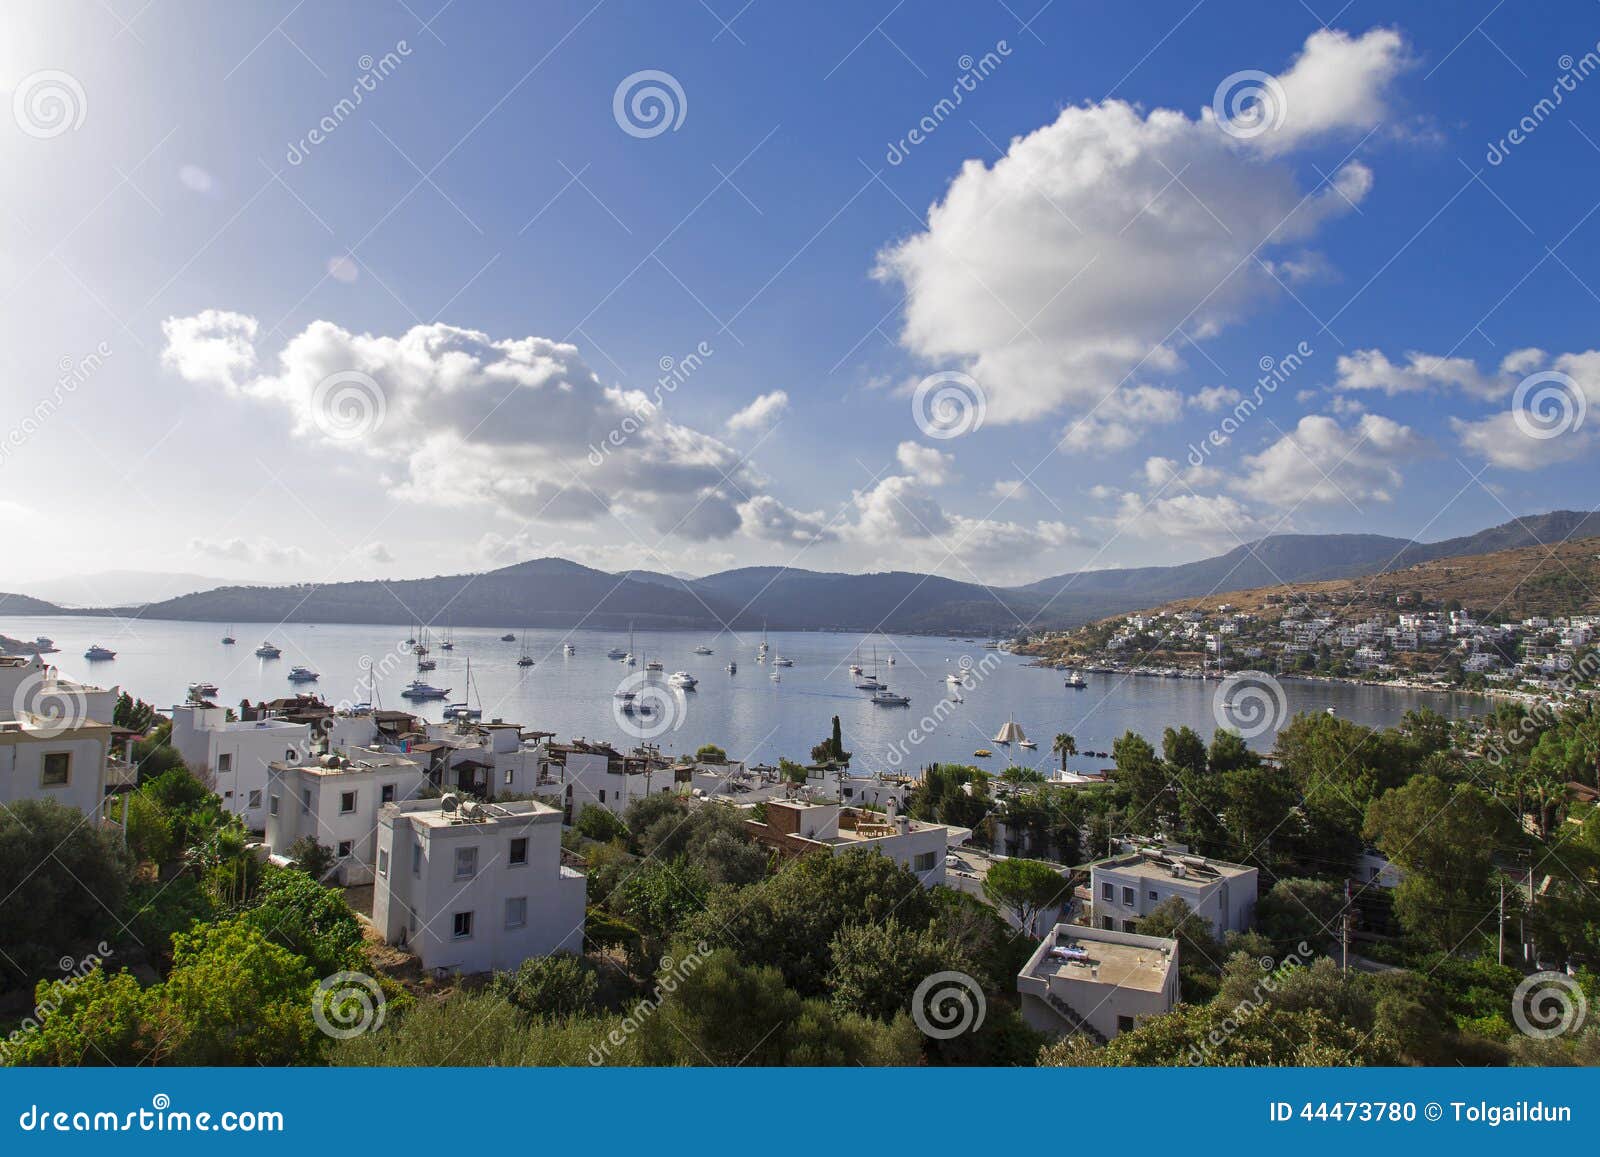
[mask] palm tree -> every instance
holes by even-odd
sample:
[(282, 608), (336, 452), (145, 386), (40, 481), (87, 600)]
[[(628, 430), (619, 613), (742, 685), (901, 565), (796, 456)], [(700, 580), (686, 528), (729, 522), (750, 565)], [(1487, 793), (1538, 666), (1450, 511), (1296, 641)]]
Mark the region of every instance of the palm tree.
[(1067, 733), (1060, 733), (1055, 736), (1052, 747), (1052, 752), (1061, 758), (1061, 767), (1064, 775), (1067, 770), (1067, 761), (1069, 757), (1077, 754), (1077, 749), (1074, 737)]

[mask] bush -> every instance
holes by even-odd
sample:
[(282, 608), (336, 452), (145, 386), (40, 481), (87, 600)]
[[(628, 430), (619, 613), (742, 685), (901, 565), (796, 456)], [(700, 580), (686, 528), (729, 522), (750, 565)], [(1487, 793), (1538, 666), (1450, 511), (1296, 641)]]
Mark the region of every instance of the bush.
[(267, 868), (255, 907), (248, 910), (241, 918), (277, 944), (305, 958), (320, 978), (352, 967), (360, 960), (361, 924), (337, 889), (326, 887), (299, 869)]
[(592, 1011), (600, 983), (587, 959), (564, 953), (550, 956), (527, 959), (515, 972), (497, 974), (492, 990), (529, 1014), (544, 1017), (565, 1017)]
[(628, 834), (627, 826), (605, 806), (591, 805), (582, 810), (574, 827), (579, 834), (587, 838), (603, 843), (608, 843), (616, 839), (626, 838)]

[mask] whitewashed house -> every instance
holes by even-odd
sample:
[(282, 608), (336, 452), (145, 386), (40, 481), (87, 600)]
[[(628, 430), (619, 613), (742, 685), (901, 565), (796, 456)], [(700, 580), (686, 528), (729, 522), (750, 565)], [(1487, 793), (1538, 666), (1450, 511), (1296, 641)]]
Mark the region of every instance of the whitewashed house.
[(773, 799), (765, 802), (765, 823), (747, 819), (747, 829), (756, 840), (793, 856), (820, 851), (835, 855), (857, 848), (879, 853), (910, 869), (926, 888), (945, 884), (947, 848), (966, 841), (972, 834), (966, 829), (912, 820), (890, 808), (887, 815), (834, 803)]
[(561, 812), (537, 802), (474, 803), (452, 795), (442, 800), (418, 800), (384, 805), (379, 822), (372, 921), (388, 943), (407, 948), (426, 968), (468, 973), (514, 969), (525, 959), (561, 951), (582, 952), (586, 877), (561, 863)]
[(1022, 1017), (1033, 1029), (1059, 1036), (1085, 1031), (1106, 1041), (1135, 1028), (1141, 1021), (1170, 1011), (1179, 1001), (1178, 942), (1174, 939), (1058, 924), (1040, 945), (1016, 979)]
[(424, 766), (403, 754), (373, 749), (347, 748), (303, 763), (278, 760), (268, 764), (265, 841), (273, 856), (286, 857), (294, 843), (307, 835), (336, 853), (333, 881), (345, 886), (372, 883), (376, 854), (376, 840), (380, 810), (384, 805), (414, 799), (429, 783)]
[(112, 721), (118, 690), (98, 688), (68, 679), (35, 656), (0, 656), (0, 806), (27, 799), (52, 799), (90, 815), (99, 816), (106, 793), (116, 730)]
[(188, 704), (173, 707), (171, 742), (191, 771), (212, 785), (226, 809), (240, 816), (250, 830), (263, 831), (266, 821), (266, 793), (271, 763), (300, 763), (311, 756), (311, 725), (270, 718), (248, 721), (229, 721), (226, 707)]
[(1215, 934), (1249, 931), (1254, 922), (1258, 883), (1258, 869), (1168, 850), (1138, 849), (1090, 864), (1092, 920), (1097, 929), (1135, 932), (1140, 918), (1175, 895), (1210, 924)]

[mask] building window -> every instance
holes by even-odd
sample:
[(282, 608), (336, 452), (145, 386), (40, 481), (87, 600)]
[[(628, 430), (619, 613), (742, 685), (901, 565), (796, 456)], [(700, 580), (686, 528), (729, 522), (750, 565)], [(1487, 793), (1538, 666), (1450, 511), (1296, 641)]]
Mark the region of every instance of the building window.
[(598, 802), (602, 804), (606, 803), (606, 789), (600, 789), (598, 793)]
[(258, 790), (251, 790), (248, 794), (248, 807), (252, 809), (260, 808), (262, 802), (262, 791)]
[(1124, 906), (1134, 906), (1136, 903), (1137, 890), (1131, 887), (1124, 886), (1122, 890), (1122, 902)]
[(342, 859), (350, 857), (353, 853), (353, 841), (346, 840), (340, 841), (337, 845), (337, 856)]
[(1158, 900), (1158, 893), (1154, 890), (1150, 890), (1148, 893), (1149, 900), (1153, 902)]
[(1100, 925), (1103, 930), (1114, 930), (1114, 921), (1112, 917), (1103, 915), (1100, 919)]
[(528, 837), (520, 837), (510, 840), (509, 857), (509, 864), (513, 866), (525, 865), (528, 861)]
[(1104, 882), (1101, 886), (1101, 899), (1108, 902), (1114, 901), (1115, 895), (1115, 889), (1113, 884)]
[(232, 757), (231, 753), (220, 753), (217, 758), (217, 767), (216, 769), (218, 773), (229, 773), (232, 769)]
[(1126, 933), (1132, 933), (1136, 931), (1137, 921), (1133, 919), (1124, 919), (1122, 930)]
[(454, 913), (453, 920), (453, 939), (469, 939), (472, 935), (473, 915), (471, 911)]
[(275, 794), (270, 797), (269, 812), (274, 817), (279, 815), (280, 797)]
[(388, 851), (379, 849), (377, 857), (377, 875), (381, 878), (388, 878), (390, 855)]
[(455, 870), (454, 874), (456, 880), (470, 880), (477, 874), (478, 854), (478, 849), (473, 846), (457, 848), (455, 852)]
[(919, 873), (932, 871), (935, 865), (935, 855), (931, 851), (915, 855), (912, 866), (914, 871)]
[(340, 814), (352, 814), (356, 809), (356, 805), (357, 793), (352, 791), (341, 793), (340, 800)]
[(527, 897), (512, 897), (505, 900), (505, 928), (510, 929), (525, 927), (527, 919)]
[(311, 802), (312, 794), (311, 789), (307, 788), (302, 790), (302, 806), (304, 814), (310, 814), (311, 810)]
[(297, 757), (297, 751), (293, 748), (288, 748), (285, 752), (285, 761), (292, 763), (296, 761)]
[(46, 753), (42, 761), (41, 785), (47, 787), (69, 785), (70, 776), (71, 754), (66, 752)]
[(514, 770), (510, 768), (506, 768), (504, 775), (504, 784), (510, 786), (514, 780)]
[(1117, 1016), (1117, 1027), (1119, 1033), (1130, 1032), (1134, 1030), (1135, 1026), (1135, 1021), (1133, 1017), (1124, 1015)]
[(391, 784), (384, 784), (381, 789), (381, 803), (386, 804), (394, 802), (395, 796), (395, 785)]
[(412, 847), (412, 871), (415, 876), (420, 876), (421, 872), (423, 858), (422, 853), (422, 849), (420, 844), (414, 844)]

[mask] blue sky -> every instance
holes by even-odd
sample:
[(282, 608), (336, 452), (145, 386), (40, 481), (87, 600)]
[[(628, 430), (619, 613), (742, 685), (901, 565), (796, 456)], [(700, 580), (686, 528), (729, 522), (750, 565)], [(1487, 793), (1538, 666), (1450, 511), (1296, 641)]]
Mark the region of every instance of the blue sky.
[[(1181, 562), (1277, 531), (1369, 531), (1434, 540), (1550, 508), (1592, 506), (1600, 385), (1594, 245), (1600, 225), (1600, 15), (1591, 4), (1236, 4), (836, 3), (403, 3), (203, 5), (112, 1), (18, 6), (0, 60), (13, 114), (0, 125), (8, 181), (0, 197), (0, 529), (28, 547), (0, 560), (0, 590), (51, 575), (122, 567), (273, 581), (450, 573), (546, 554), (696, 573), (757, 562), (846, 570), (931, 569), (955, 578), (1012, 581), (1086, 567)], [(648, 71), (674, 107), (669, 128), (615, 114), (619, 86)], [(916, 421), (917, 384), (940, 373), (972, 407)], [(691, 368), (650, 408), (664, 359)], [(1270, 392), (1256, 388), (1264, 358), (1284, 367)]]

